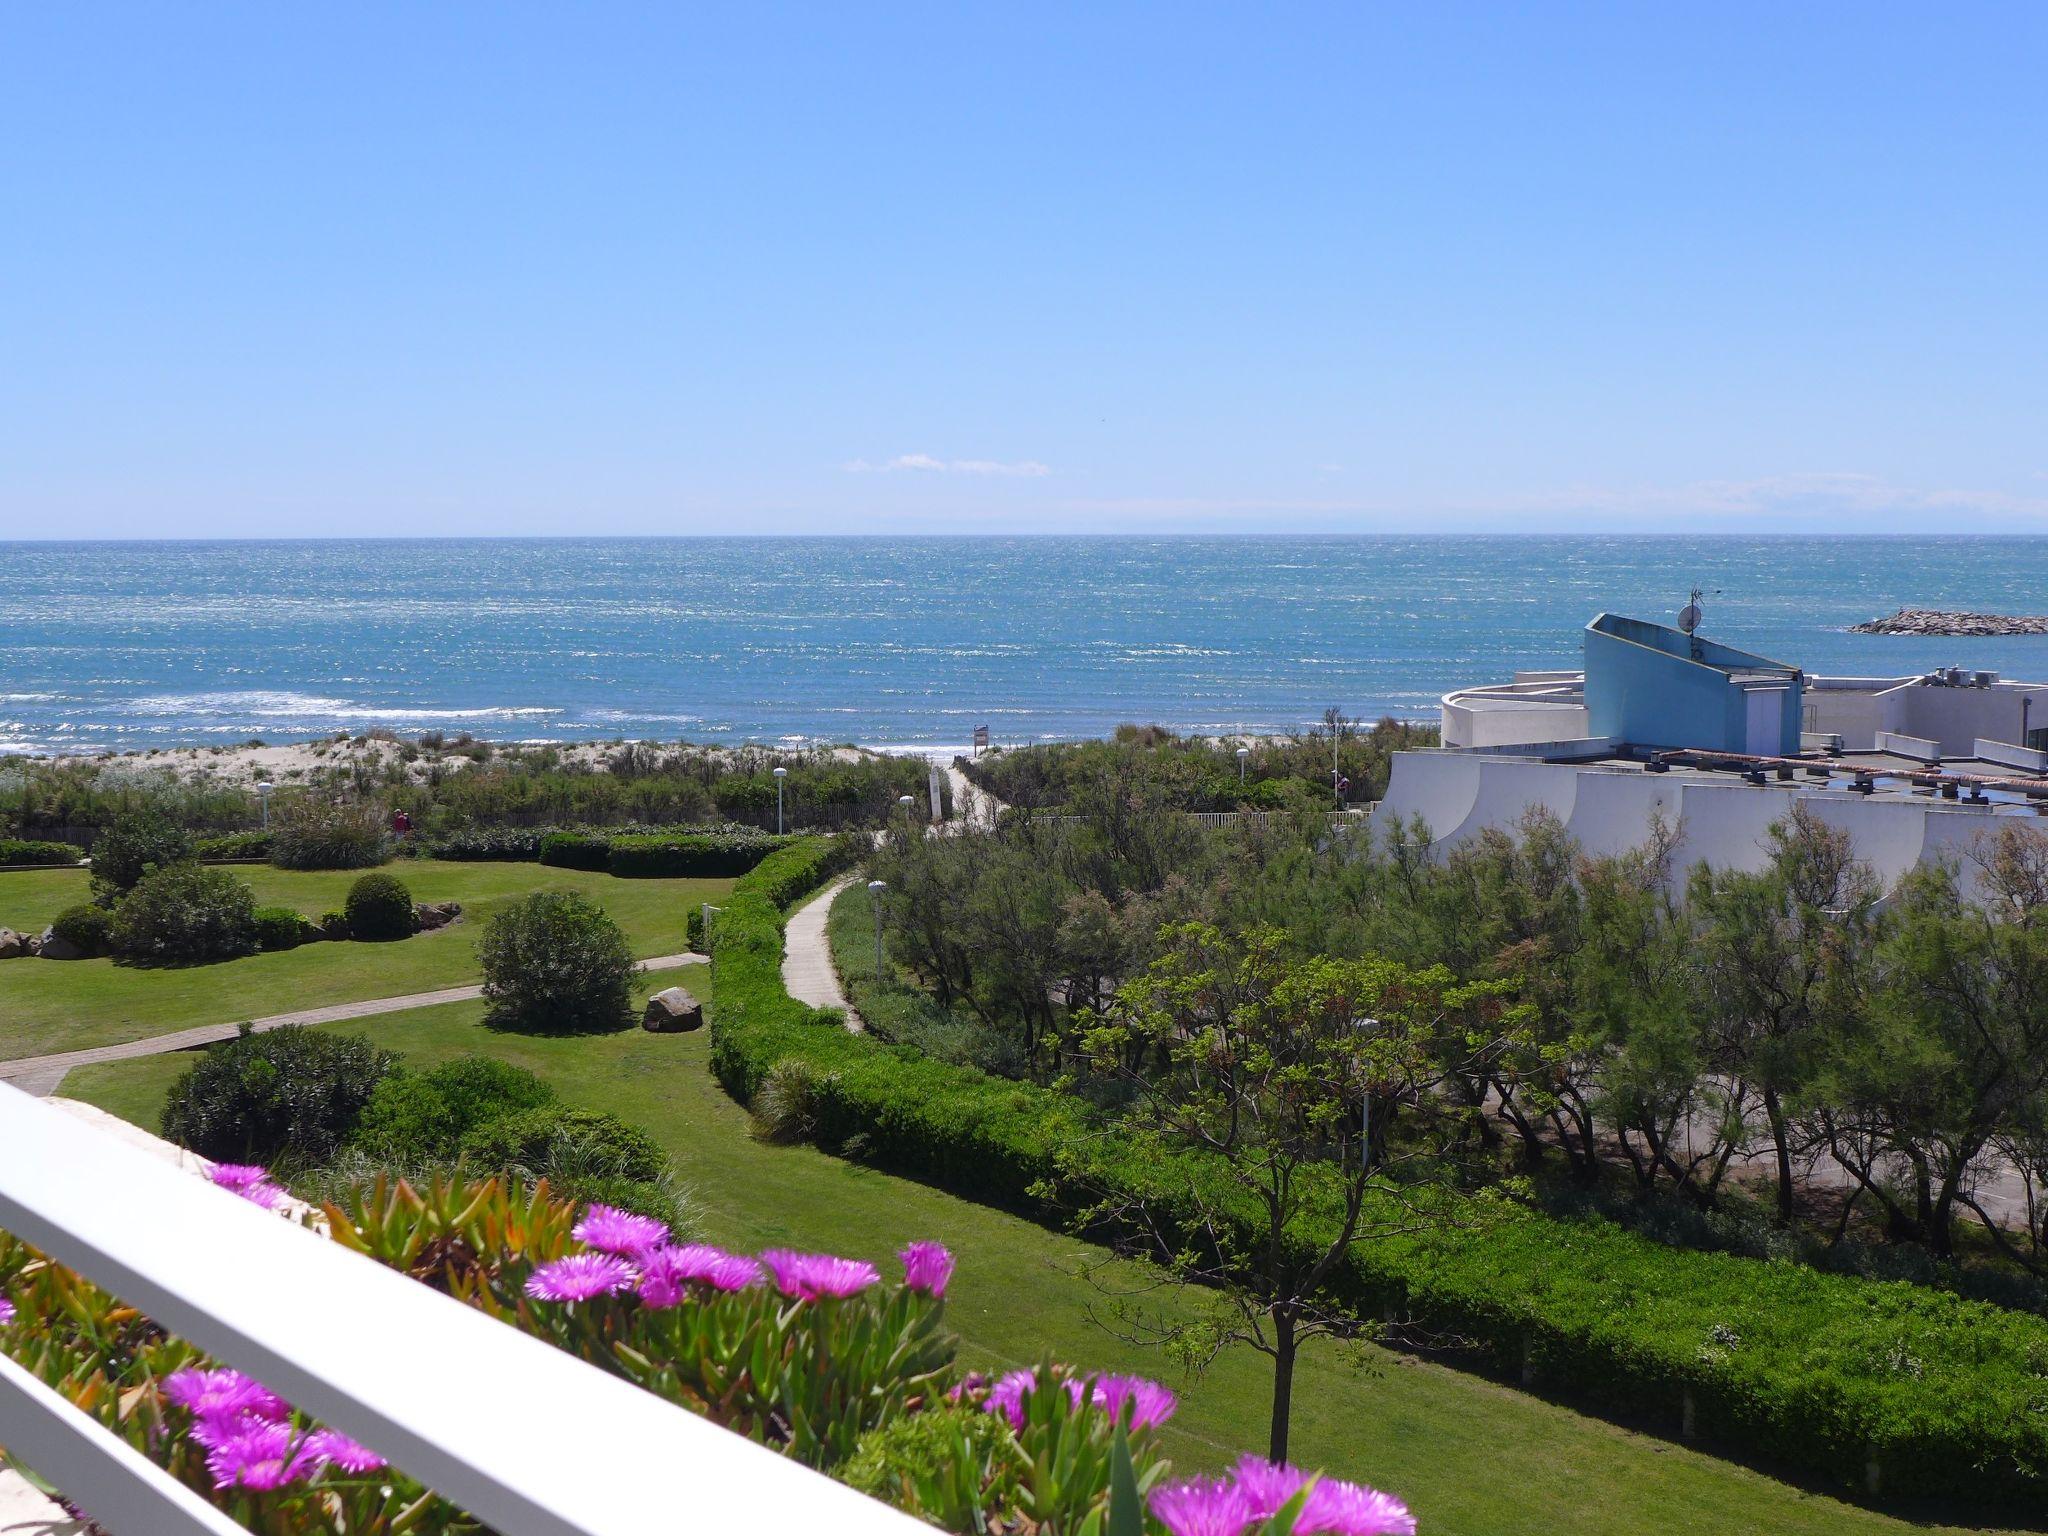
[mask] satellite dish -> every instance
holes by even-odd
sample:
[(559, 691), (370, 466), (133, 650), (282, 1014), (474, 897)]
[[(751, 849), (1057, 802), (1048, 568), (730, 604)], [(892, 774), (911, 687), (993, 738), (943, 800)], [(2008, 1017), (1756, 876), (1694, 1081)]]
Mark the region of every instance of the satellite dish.
[(1690, 595), (1690, 600), (1680, 611), (1677, 621), (1680, 630), (1689, 635), (1695, 632), (1701, 621), (1702, 613), (1700, 599), (1702, 595), (1700, 589), (1694, 588)]

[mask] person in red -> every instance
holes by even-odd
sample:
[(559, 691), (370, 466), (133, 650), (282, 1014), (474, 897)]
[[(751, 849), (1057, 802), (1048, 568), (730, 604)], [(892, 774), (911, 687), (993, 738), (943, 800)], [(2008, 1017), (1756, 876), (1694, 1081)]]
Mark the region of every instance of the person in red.
[(392, 830), (395, 837), (403, 838), (410, 832), (412, 825), (409, 815), (404, 809), (394, 810), (391, 820)]

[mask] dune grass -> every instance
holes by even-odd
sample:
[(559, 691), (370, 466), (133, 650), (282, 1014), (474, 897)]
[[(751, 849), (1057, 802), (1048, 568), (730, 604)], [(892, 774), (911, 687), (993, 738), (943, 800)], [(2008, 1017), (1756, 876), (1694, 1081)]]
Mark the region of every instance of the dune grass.
[[(1097, 1322), (1111, 1298), (1080, 1271), (1105, 1260), (1100, 1250), (1017, 1217), (802, 1147), (776, 1147), (752, 1139), (746, 1113), (726, 1097), (708, 1071), (709, 1034), (657, 1036), (637, 1031), (551, 1040), (487, 1030), (478, 1004), (459, 1003), (332, 1026), (365, 1035), (421, 1064), (479, 1051), (524, 1065), (551, 1080), (569, 1101), (613, 1111), (646, 1126), (668, 1149), (695, 1195), (710, 1239), (747, 1249), (782, 1243), (882, 1260), (912, 1237), (942, 1239), (962, 1257), (948, 1312), (970, 1365), (1025, 1365), (1048, 1353), (1089, 1366), (1136, 1369), (1168, 1379), (1185, 1395), (1170, 1432), (1171, 1452), (1184, 1470), (1218, 1466), (1241, 1450), (1263, 1448), (1269, 1381), (1264, 1360), (1244, 1349), (1227, 1353), (1199, 1380), (1184, 1382), (1155, 1350), (1123, 1342)], [(1431, 1536), (1636, 1536), (1644, 1530), (1702, 1536), (1865, 1536), (1959, 1528), (1917, 1524), (1796, 1487), (1704, 1453), (1605, 1423), (1472, 1375), (1375, 1349), (1310, 1349), (1296, 1381), (1295, 1452), (1300, 1459), (1376, 1483), (1411, 1500)], [(191, 1058), (166, 1056), (74, 1071), (62, 1089), (154, 1130), (164, 1089)], [(1127, 1288), (1150, 1278), (1134, 1268), (1109, 1264), (1102, 1277)], [(716, 994), (705, 969), (679, 978), (702, 998)], [(1156, 1294), (1151, 1299), (1178, 1310), (1189, 1300)]]
[[(721, 900), (732, 880), (632, 879), (518, 862), (419, 861), (387, 864), (420, 901), (460, 901), (466, 912), (457, 925), (392, 943), (325, 942), (208, 965), (154, 969), (123, 966), (106, 959), (60, 962), (21, 959), (0, 963), (0, 1059), (56, 1052), (149, 1037), (194, 1025), (230, 1022), (337, 1003), (432, 990), (478, 980), (474, 947), (488, 917), (531, 890), (573, 890), (602, 904), (622, 926), (637, 956), (682, 952), (686, 913), (699, 902)], [(0, 925), (37, 932), (61, 909), (88, 898), (87, 876), (80, 869), (0, 873)], [(339, 908), (360, 871), (298, 872), (255, 865), (234, 867), (253, 886), (258, 903), (289, 906), (312, 918)]]

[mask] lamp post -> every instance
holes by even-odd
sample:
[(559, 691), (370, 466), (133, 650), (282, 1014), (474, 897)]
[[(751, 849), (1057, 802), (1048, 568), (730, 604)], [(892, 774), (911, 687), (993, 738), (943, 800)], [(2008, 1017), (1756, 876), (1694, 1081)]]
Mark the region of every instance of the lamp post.
[(778, 766), (772, 770), (777, 792), (777, 832), (780, 836), (784, 831), (784, 784), (788, 771), (786, 767)]
[(1240, 783), (1241, 789), (1245, 782), (1247, 760), (1250, 754), (1249, 748), (1241, 745), (1236, 750), (1236, 755), (1240, 776)]
[(875, 976), (878, 985), (882, 982), (884, 969), (883, 918), (881, 898), (886, 888), (886, 882), (877, 879), (867, 882), (874, 922), (875, 964)]
[(274, 788), (274, 784), (268, 780), (261, 781), (255, 786), (259, 796), (262, 818), (262, 829), (267, 832), (268, 826), (268, 808), (269, 798)]
[(912, 809), (914, 802), (913, 796), (909, 794), (904, 794), (899, 797), (899, 803), (903, 809), (905, 817), (907, 834), (912, 830), (913, 824)]

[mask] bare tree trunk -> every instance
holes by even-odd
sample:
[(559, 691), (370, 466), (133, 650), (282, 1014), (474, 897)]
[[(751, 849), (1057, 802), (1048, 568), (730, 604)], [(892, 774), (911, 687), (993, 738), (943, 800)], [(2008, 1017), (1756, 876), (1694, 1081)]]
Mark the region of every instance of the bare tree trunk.
[(1787, 1123), (1776, 1090), (1766, 1088), (1763, 1097), (1773, 1142), (1777, 1172), (1776, 1220), (1779, 1226), (1791, 1226), (1794, 1216), (1793, 1185)]

